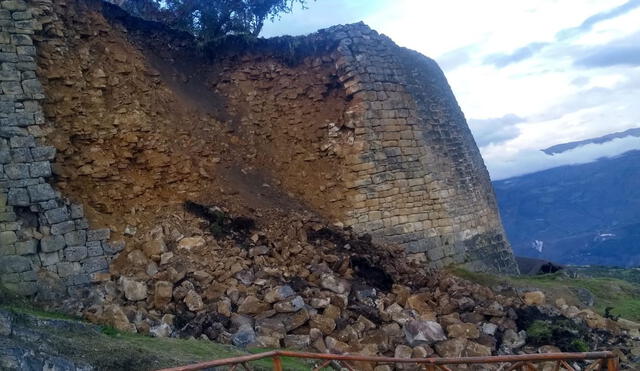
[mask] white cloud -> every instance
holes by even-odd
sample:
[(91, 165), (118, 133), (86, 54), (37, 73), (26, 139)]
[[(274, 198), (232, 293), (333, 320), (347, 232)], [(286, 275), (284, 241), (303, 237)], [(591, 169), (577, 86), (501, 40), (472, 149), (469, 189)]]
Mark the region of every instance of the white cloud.
[[(533, 2), (502, 0), (471, 1), (465, 0), (432, 1), (416, 0), (373, 1), (359, 0), (319, 0), (309, 3), (309, 9), (285, 16), (282, 22), (265, 27), (266, 35), (274, 35), (286, 30), (295, 34), (306, 33), (338, 23), (352, 23), (362, 20), (373, 28), (389, 36), (397, 43), (432, 57), (440, 63), (479, 143), (486, 163), (494, 178), (523, 171), (533, 171), (550, 164), (538, 150), (554, 144), (590, 138), (640, 125), (640, 106), (636, 103), (640, 92), (640, 66), (634, 63), (633, 49), (640, 37), (640, 5), (637, 0), (540, 0)], [(503, 122), (505, 127), (494, 127), (496, 118), (503, 118), (509, 115), (523, 117), (523, 122)], [(594, 160), (594, 152), (576, 152), (565, 158), (578, 161), (580, 156)], [(597, 150), (618, 153), (609, 143)], [(636, 145), (639, 141), (630, 141), (628, 145)]]

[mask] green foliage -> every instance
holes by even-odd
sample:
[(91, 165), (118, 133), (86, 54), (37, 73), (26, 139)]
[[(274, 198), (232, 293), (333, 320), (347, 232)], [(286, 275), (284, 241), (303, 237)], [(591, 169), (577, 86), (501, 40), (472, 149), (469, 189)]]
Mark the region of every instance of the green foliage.
[(526, 329), (527, 337), (533, 342), (539, 344), (549, 344), (553, 339), (553, 331), (551, 325), (544, 321), (540, 320), (536, 320)]
[(172, 27), (189, 32), (205, 43), (217, 40), (228, 35), (241, 35), (256, 37), (260, 32), (266, 19), (273, 20), (282, 14), (291, 12), (295, 4), (300, 4), (304, 7), (306, 0), (126, 0), (123, 5), (125, 9), (136, 15), (154, 19), (168, 24)]
[(576, 339), (572, 341), (571, 345), (572, 349), (570, 349), (570, 351), (577, 352), (587, 352), (589, 351), (589, 347), (587, 343), (584, 340), (580, 339)]

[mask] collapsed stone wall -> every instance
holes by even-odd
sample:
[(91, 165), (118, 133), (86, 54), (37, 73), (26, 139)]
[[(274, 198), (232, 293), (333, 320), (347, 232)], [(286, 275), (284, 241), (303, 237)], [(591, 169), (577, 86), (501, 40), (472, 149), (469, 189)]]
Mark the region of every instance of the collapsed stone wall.
[(54, 190), (48, 181), (52, 177), (51, 163), (56, 153), (55, 148), (44, 143), (44, 117), (40, 102), (46, 97), (37, 76), (36, 52), (32, 35), (42, 27), (31, 12), (38, 12), (21, 0), (3, 1), (0, 5), (0, 60), (1, 64), (0, 81), (0, 281), (5, 288), (22, 295), (38, 294), (44, 298), (64, 297), (76, 289), (102, 279), (100, 274), (108, 271), (109, 263), (115, 254), (124, 247), (123, 242), (109, 242), (110, 232), (108, 228), (92, 229), (84, 214), (82, 205), (71, 203)]
[[(499, 219), (488, 175), (469, 129), (442, 72), (432, 60), (402, 48), (363, 25), (337, 26), (306, 37), (260, 41), (249, 50), (238, 50), (212, 58), (195, 50), (189, 38), (143, 22), (124, 22), (122, 15), (113, 16), (114, 8), (101, 9), (100, 2), (66, 1), (33, 3), (32, 8), (19, 1), (7, 2), (3, 32), (7, 37), (3, 49), (3, 126), (3, 191), (8, 201), (3, 217), (4, 282), (34, 293), (37, 271), (61, 278), (70, 287), (109, 277), (94, 273), (106, 272), (112, 257), (125, 243), (107, 243), (109, 228), (117, 239), (128, 237), (132, 247), (142, 243), (157, 221), (179, 211), (184, 200), (197, 199), (207, 204), (222, 203), (234, 210), (253, 210), (258, 203), (254, 197), (260, 194), (270, 207), (293, 207), (296, 199), (328, 219), (372, 236), (378, 241), (402, 245), (414, 260), (434, 268), (461, 262), (475, 270), (515, 273), (517, 269)], [(86, 232), (89, 223), (79, 209), (53, 190), (47, 181), (84, 207), (96, 224), (110, 226), (98, 232)], [(45, 95), (35, 74), (38, 68)], [(58, 241), (54, 249), (49, 247), (48, 240)], [(182, 228), (177, 237), (191, 233)], [(43, 114), (39, 104), (45, 97)]]
[[(308, 37), (294, 39), (291, 44), (333, 45), (331, 49), (319, 56), (306, 57), (300, 64), (305, 68), (291, 71), (276, 57), (248, 52), (244, 59), (235, 59), (225, 64), (225, 74), (213, 86), (230, 99), (230, 107), (239, 111), (247, 106), (245, 137), (262, 136), (267, 146), (260, 152), (285, 169), (303, 169), (296, 173), (273, 167), (284, 185), (326, 216), (361, 233), (368, 233), (378, 240), (403, 245), (415, 260), (436, 268), (454, 264), (466, 264), (471, 270), (516, 273), (517, 268), (500, 220), (488, 173), (462, 113), (442, 72), (435, 62), (415, 52), (399, 47), (363, 24), (333, 27)], [(320, 101), (327, 99), (327, 91), (314, 91), (319, 82), (342, 92), (343, 102), (332, 105), (336, 114), (320, 121), (306, 120), (300, 115), (305, 109), (287, 101), (317, 95)], [(327, 172), (313, 161), (327, 156), (333, 166)], [(328, 177), (324, 180), (308, 179), (305, 167)], [(295, 131), (320, 134), (310, 140), (302, 140)], [(290, 132), (279, 144), (276, 132)], [(319, 110), (319, 104), (312, 101), (303, 107)], [(316, 76), (316, 86), (307, 82), (309, 73)], [(275, 154), (273, 148), (285, 150), (286, 154)]]

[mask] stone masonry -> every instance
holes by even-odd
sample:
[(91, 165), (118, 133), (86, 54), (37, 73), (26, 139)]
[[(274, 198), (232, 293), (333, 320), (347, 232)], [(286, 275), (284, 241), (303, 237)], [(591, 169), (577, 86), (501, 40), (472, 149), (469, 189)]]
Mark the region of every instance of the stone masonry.
[(348, 95), (353, 96), (351, 110), (356, 139), (354, 144), (363, 150), (347, 158), (347, 188), (357, 191), (348, 195), (352, 209), (346, 212), (346, 223), (357, 231), (368, 232), (376, 237), (403, 245), (409, 253), (435, 267), (464, 263), (472, 270), (517, 273), (517, 267), (502, 227), (488, 173), (464, 117), (442, 72), (434, 61), (416, 52), (399, 47), (389, 39), (360, 24), (336, 29), (334, 35), (338, 40), (336, 69)]
[(41, 84), (36, 75), (36, 52), (31, 36), (42, 27), (34, 18), (31, 10), (23, 0), (0, 1), (0, 243), (0, 277), (2, 286), (21, 295), (39, 294), (44, 297), (51, 296), (54, 289), (62, 296), (101, 278), (100, 273), (108, 271), (109, 262), (125, 245), (121, 242), (109, 242), (110, 229), (90, 229), (81, 205), (71, 203), (60, 196), (46, 180), (53, 175), (50, 163), (56, 155), (55, 148), (42, 143), (44, 118), (41, 109), (40, 101), (45, 98)]
[[(300, 59), (298, 70), (281, 60), (282, 40), (266, 40), (259, 54), (249, 49), (243, 59), (233, 59), (224, 66), (226, 72), (217, 88), (233, 102), (238, 111), (248, 106), (245, 137), (263, 135), (263, 141), (279, 149), (263, 146), (260, 151), (262, 158), (271, 156), (280, 182), (330, 219), (363, 233), (370, 233), (376, 240), (402, 244), (413, 259), (435, 268), (464, 263), (471, 270), (510, 273), (517, 273), (517, 267), (501, 223), (488, 173), (464, 117), (442, 72), (434, 61), (416, 52), (402, 48), (363, 24), (330, 27), (311, 35), (288, 40), (308, 55)], [(318, 117), (300, 114), (306, 110), (298, 104), (306, 98), (311, 112), (323, 112), (330, 103), (334, 114), (325, 114), (325, 122), (318, 122)], [(336, 79), (343, 92), (334, 94), (343, 100), (335, 104), (330, 91), (315, 92)], [(325, 134), (315, 138), (305, 138), (300, 132)], [(328, 165), (321, 161), (331, 155)], [(310, 175), (305, 169), (316, 169)], [(315, 95), (324, 97), (314, 102)], [(310, 74), (316, 81), (308, 82)], [(313, 190), (320, 184), (320, 191)]]

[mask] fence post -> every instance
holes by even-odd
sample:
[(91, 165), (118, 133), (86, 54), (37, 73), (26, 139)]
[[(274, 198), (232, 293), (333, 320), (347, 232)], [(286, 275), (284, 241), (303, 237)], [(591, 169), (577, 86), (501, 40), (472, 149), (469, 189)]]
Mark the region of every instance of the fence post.
[(617, 358), (608, 358), (607, 361), (607, 371), (618, 371)]
[(281, 360), (279, 356), (275, 356), (273, 357), (274, 371), (283, 371), (282, 366)]

